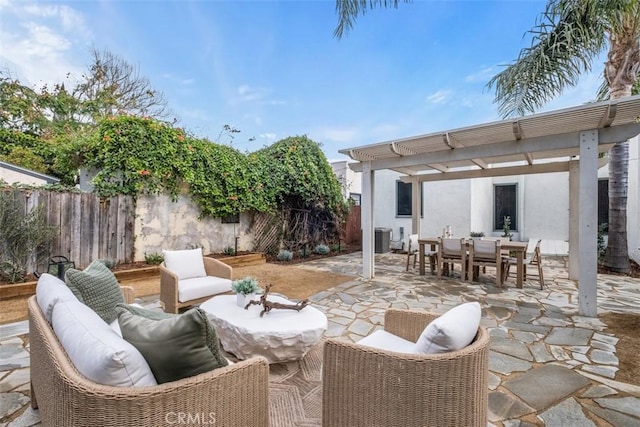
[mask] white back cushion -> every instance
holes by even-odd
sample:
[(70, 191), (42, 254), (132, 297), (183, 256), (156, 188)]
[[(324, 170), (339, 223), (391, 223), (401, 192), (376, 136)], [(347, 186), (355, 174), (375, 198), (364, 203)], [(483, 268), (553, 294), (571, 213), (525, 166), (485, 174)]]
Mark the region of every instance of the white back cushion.
[(54, 305), (52, 315), (52, 327), (59, 341), (77, 370), (88, 379), (99, 384), (124, 387), (157, 385), (155, 378), (145, 359), (135, 347), (120, 337), (90, 308), (77, 301), (60, 301)]
[(163, 250), (164, 261), (167, 268), (168, 269), (177, 275), (179, 280), (206, 276), (206, 274), (201, 247), (197, 249), (172, 251), (168, 250)]
[(477, 333), (481, 318), (481, 305), (477, 302), (472, 302), (458, 305), (432, 321), (424, 330), (416, 343), (416, 352), (430, 354), (447, 352), (459, 350), (465, 347), (471, 343)]
[(36, 286), (36, 299), (47, 321), (51, 324), (51, 318), (54, 305), (61, 301), (78, 301), (77, 297), (72, 292), (66, 284), (55, 276), (45, 273), (40, 276), (40, 277)]

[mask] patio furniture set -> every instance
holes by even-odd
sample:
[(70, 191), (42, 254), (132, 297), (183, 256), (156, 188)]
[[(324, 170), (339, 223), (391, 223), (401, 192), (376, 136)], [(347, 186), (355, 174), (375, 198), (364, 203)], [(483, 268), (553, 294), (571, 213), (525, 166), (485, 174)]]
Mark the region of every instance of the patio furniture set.
[[(133, 289), (119, 286), (112, 273), (97, 260), (83, 271), (69, 269), (65, 282), (44, 273), (28, 303), (31, 353), (31, 404), (39, 410), (44, 425), (104, 426), (163, 425), (187, 417), (191, 422), (230, 426), (267, 426), (269, 421), (269, 363), (300, 359), (321, 338), (327, 327), (327, 317), (310, 305), (301, 310), (274, 310), (261, 317), (261, 306), (238, 307), (234, 295), (220, 295), (231, 290), (231, 268), (220, 268), (217, 260), (203, 258), (200, 250), (165, 253), (161, 282), (166, 313), (148, 311), (133, 303)], [(419, 312), (388, 310), (383, 328), (356, 344), (329, 338), (324, 345), (323, 384), (323, 426), (486, 425), (488, 394), (488, 334), (480, 324), (480, 304), (466, 302), (439, 317)], [(222, 356), (219, 345), (240, 360), (233, 363)], [(178, 308), (192, 305), (194, 301), (202, 304), (176, 315)], [(284, 297), (268, 296), (277, 302), (290, 303)]]
[[(541, 240), (537, 241), (531, 258), (526, 261), (526, 253), (528, 246), (528, 242), (511, 241), (507, 238), (490, 238), (476, 239), (431, 237), (427, 238), (419, 238), (417, 234), (410, 235), (407, 260), (407, 271), (409, 267), (411, 258), (415, 269), (416, 259), (419, 263), (419, 275), (425, 275), (426, 259), (430, 261), (431, 273), (440, 277), (450, 271), (456, 264), (460, 265), (462, 280), (476, 280), (479, 275), (480, 268), (484, 269), (488, 266), (496, 269), (496, 285), (501, 287), (504, 281), (511, 277), (516, 277), (516, 287), (521, 289), (527, 276), (537, 278), (540, 284), (540, 289), (544, 288), (544, 276), (542, 268), (542, 259), (540, 250)], [(537, 274), (531, 272), (527, 273), (527, 264), (537, 268)], [(516, 267), (515, 276), (511, 271), (512, 266)]]

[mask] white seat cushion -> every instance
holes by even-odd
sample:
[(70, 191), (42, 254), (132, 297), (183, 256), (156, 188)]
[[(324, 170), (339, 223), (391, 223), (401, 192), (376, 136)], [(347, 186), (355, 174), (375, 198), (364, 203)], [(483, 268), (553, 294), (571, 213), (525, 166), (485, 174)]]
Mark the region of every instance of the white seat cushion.
[(44, 273), (39, 277), (36, 289), (36, 299), (47, 321), (51, 324), (51, 319), (53, 308), (58, 302), (65, 301), (78, 301), (78, 300), (69, 287), (62, 281), (56, 277), (50, 274)]
[(459, 350), (470, 344), (476, 335), (480, 324), (481, 316), (481, 305), (477, 302), (471, 302), (458, 305), (432, 321), (424, 330), (415, 345), (417, 352), (426, 354), (441, 353)]
[(384, 350), (387, 350), (402, 353), (409, 353), (413, 354), (417, 353), (415, 343), (407, 340), (383, 330), (378, 330), (370, 335), (358, 341), (357, 344)]
[(201, 298), (231, 291), (231, 285), (232, 281), (229, 279), (211, 276), (207, 276), (203, 277), (193, 278), (178, 281), (178, 302), (185, 302)]
[(132, 345), (120, 337), (90, 308), (77, 301), (60, 301), (53, 307), (52, 318), (52, 327), (59, 341), (77, 370), (88, 379), (99, 384), (122, 387), (158, 385), (148, 364), (140, 352)]
[(173, 251), (167, 250), (163, 250), (164, 261), (166, 268), (178, 276), (179, 280), (187, 279), (197, 277), (202, 277), (206, 276), (203, 258), (202, 249), (198, 248), (199, 249)]

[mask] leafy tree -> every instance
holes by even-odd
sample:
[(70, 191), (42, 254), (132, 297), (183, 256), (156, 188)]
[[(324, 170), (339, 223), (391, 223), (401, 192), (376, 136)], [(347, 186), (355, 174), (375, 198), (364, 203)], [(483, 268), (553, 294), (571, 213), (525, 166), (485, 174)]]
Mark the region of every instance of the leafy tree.
[[(591, 70), (593, 62), (603, 50), (608, 49), (608, 59), (605, 64), (604, 74), (610, 99), (616, 99), (631, 95), (633, 86), (638, 84), (638, 76), (640, 72), (640, 3), (636, 0), (550, 0), (531, 33), (533, 37), (530, 47), (522, 49), (517, 59), (491, 80), (487, 86), (496, 88), (496, 101), (504, 118), (533, 112), (568, 88), (576, 85), (580, 76)], [(626, 142), (615, 144), (610, 151), (609, 176), (609, 238), (603, 264), (615, 271), (627, 273), (630, 269), (626, 229), (627, 217), (627, 194), (629, 146)]]
[(72, 92), (73, 97), (82, 102), (87, 113), (95, 120), (113, 115), (125, 113), (137, 116), (148, 116), (163, 120), (168, 116), (166, 99), (162, 93), (153, 89), (148, 78), (141, 75), (139, 69), (129, 63), (121, 57), (107, 50), (98, 50), (93, 48), (91, 53), (93, 60), (88, 73), (83, 75), (81, 81)]

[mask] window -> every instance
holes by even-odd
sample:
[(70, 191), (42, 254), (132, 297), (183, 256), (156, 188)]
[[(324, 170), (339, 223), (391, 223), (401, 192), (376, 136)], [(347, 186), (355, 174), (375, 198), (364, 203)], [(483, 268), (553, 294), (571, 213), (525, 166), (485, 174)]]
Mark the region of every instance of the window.
[(351, 193), (350, 192), (349, 197), (354, 205), (359, 206), (361, 205), (361, 194), (357, 193)]
[(608, 191), (608, 179), (599, 179), (598, 182), (598, 207), (597, 222), (598, 226), (603, 223), (608, 223), (609, 204)]
[(239, 224), (240, 222), (239, 214), (233, 214), (221, 218), (221, 221), (224, 225), (224, 223), (228, 223)]
[(511, 220), (510, 230), (515, 231), (518, 229), (517, 207), (517, 184), (507, 184), (505, 185), (494, 185), (494, 230), (502, 230), (504, 225), (504, 217), (509, 216)]
[[(403, 182), (398, 180), (396, 183), (396, 215), (399, 217), (412, 217), (412, 184)], [(421, 216), (423, 216), (424, 209), (423, 206), (423, 187), (421, 184), (420, 188), (421, 194)]]

